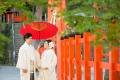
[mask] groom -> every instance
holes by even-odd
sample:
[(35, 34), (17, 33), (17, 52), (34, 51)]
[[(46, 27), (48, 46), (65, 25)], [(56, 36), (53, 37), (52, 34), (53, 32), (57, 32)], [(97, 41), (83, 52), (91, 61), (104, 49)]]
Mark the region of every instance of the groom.
[(36, 78), (36, 67), (37, 69), (40, 65), (39, 63), (40, 61), (40, 56), (38, 52), (38, 50), (37, 52), (31, 44), (32, 40), (32, 34), (28, 33), (27, 32), (24, 36), (25, 43), (20, 47), (18, 55), (18, 59), (16, 67), (20, 69), (20, 72), (21, 80), (35, 80)]

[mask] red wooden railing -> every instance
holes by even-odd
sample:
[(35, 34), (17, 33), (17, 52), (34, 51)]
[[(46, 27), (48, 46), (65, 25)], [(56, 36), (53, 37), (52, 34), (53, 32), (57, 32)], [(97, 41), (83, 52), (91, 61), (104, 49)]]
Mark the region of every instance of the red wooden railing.
[[(82, 37), (80, 35), (76, 35), (74, 39), (74, 37), (71, 37), (61, 40), (61, 66), (59, 71), (61, 71), (59, 75), (58, 76), (62, 75), (60, 76), (61, 80), (82, 80), (82, 64), (84, 67), (84, 80), (91, 80), (91, 69), (89, 68), (93, 67), (94, 69), (94, 80), (103, 80), (103, 70), (101, 69), (108, 69), (109, 71), (109, 80), (119, 80), (119, 73), (120, 69), (119, 58), (118, 48), (116, 48), (112, 49), (112, 50), (108, 55), (104, 55), (103, 52), (103, 46), (101, 45), (95, 45), (94, 48), (94, 61), (91, 61), (90, 58), (91, 58), (90, 53), (90, 42), (93, 41), (94, 41), (94, 36), (91, 36), (90, 33), (86, 32), (85, 34), (84, 32), (84, 38), (80, 38)], [(83, 46), (84, 52), (83, 50), (84, 54), (84, 60), (81, 59), (81, 47), (80, 43), (81, 44), (85, 45)], [(109, 62), (102, 62), (102, 57), (104, 56), (108, 56), (109, 58)], [(59, 77), (58, 80), (60, 80)]]

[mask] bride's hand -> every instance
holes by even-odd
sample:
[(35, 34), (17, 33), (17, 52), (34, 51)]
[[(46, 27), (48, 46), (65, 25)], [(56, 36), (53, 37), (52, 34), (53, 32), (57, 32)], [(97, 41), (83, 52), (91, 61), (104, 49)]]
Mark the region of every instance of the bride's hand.
[(46, 68), (45, 66), (44, 70), (48, 70), (47, 66)]

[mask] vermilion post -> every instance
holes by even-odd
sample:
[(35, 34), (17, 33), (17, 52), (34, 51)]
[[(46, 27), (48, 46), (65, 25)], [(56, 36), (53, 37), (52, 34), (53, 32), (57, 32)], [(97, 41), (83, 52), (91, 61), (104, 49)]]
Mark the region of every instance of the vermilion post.
[[(62, 4), (62, 9), (63, 11), (66, 7), (66, 0), (61, 0)], [(62, 30), (65, 30), (66, 29), (66, 25), (65, 22), (62, 22)]]
[(85, 32), (84, 35), (84, 80), (90, 80), (91, 75), (89, 74), (91, 74), (90, 71), (90, 66), (89, 68), (88, 63), (90, 60), (90, 42), (88, 40), (89, 35), (90, 37), (90, 33), (89, 32)]
[[(62, 59), (61, 54), (61, 39), (60, 41), (61, 35), (59, 34), (57, 34), (57, 80), (62, 80), (61, 77), (62, 79), (61, 66), (61, 57)], [(56, 19), (56, 25), (58, 28), (59, 33), (61, 31), (63, 30), (61, 30), (62, 24), (62, 20), (60, 19)], [(61, 7), (55, 9), (58, 11), (61, 10)]]
[(97, 44), (94, 48), (94, 64), (95, 62), (94, 71), (94, 79), (97, 80), (102, 80), (102, 68), (99, 68), (99, 63), (102, 62), (102, 46), (98, 45)]
[[(66, 40), (61, 40), (61, 66), (62, 64), (61, 69), (61, 73), (63, 74), (65, 69), (64, 68), (64, 59), (65, 57), (64, 56), (65, 52), (64, 54), (64, 49), (65, 45), (64, 47), (65, 41)], [(63, 77), (63, 75), (61, 79), (64, 80)]]
[[(57, 34), (57, 59), (58, 57), (57, 61), (58, 60), (57, 66), (58, 64), (57, 68), (57, 72), (58, 78), (56, 79), (61, 80), (62, 80), (62, 76), (61, 67), (62, 66), (61, 63), (61, 43), (60, 39), (61, 35), (59, 34)], [(59, 33), (60, 32), (64, 30), (65, 29), (65, 25), (63, 25), (63, 22), (61, 18), (57, 18), (56, 21), (56, 25), (58, 28)], [(62, 11), (63, 9), (63, 2), (66, 3), (64, 2), (66, 1), (62, 0), (63, 1), (62, 4), (58, 7), (56, 7), (56, 11), (58, 14), (58, 11)], [(65, 8), (65, 7), (64, 6), (64, 8)], [(63, 27), (64, 27), (64, 28), (63, 29)]]
[(81, 62), (81, 47), (79, 41), (80, 38), (81, 40), (81, 36), (80, 35), (76, 35), (75, 38), (75, 43), (76, 51), (75, 49), (76, 53), (76, 80), (82, 80), (82, 76), (81, 78), (82, 75), (81, 72), (82, 74), (81, 65), (79, 65), (80, 60)]
[(114, 48), (109, 54), (109, 62), (110, 66), (109, 73), (109, 80), (119, 80), (119, 72), (117, 71), (115, 71), (115, 69), (114, 65), (117, 63), (119, 63), (119, 53), (118, 48)]
[(65, 72), (65, 39), (63, 40), (61, 40), (61, 45), (62, 43), (61, 48), (61, 59), (62, 59), (61, 63), (62, 73), (61, 71), (62, 75), (62, 80), (65, 80), (65, 76), (64, 78)]
[(73, 37), (69, 37), (69, 50), (70, 62), (70, 79), (68, 80), (72, 80), (74, 77), (74, 64), (72, 64), (72, 60), (74, 59), (74, 52), (75, 52), (74, 48), (74, 44), (72, 44), (72, 41), (75, 39)]
[[(50, 22), (52, 15), (52, 11), (51, 13), (52, 8), (50, 7), (48, 7), (48, 22)], [(48, 4), (52, 4), (52, 1), (54, 0), (48, 0)]]
[(65, 57), (65, 73), (64, 77), (65, 75), (65, 80), (67, 80), (67, 78), (69, 74), (69, 65), (68, 60), (69, 56), (69, 52), (67, 42), (68, 44), (68, 39), (65, 39), (65, 48), (64, 46), (65, 50), (65, 55), (64, 53)]

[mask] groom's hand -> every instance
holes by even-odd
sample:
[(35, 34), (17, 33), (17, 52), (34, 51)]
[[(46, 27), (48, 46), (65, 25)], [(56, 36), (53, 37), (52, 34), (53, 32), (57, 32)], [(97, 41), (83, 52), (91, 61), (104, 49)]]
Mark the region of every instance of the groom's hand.
[(27, 73), (27, 70), (26, 69), (22, 69), (23, 73)]
[(47, 66), (46, 68), (45, 66), (44, 70), (48, 70)]

